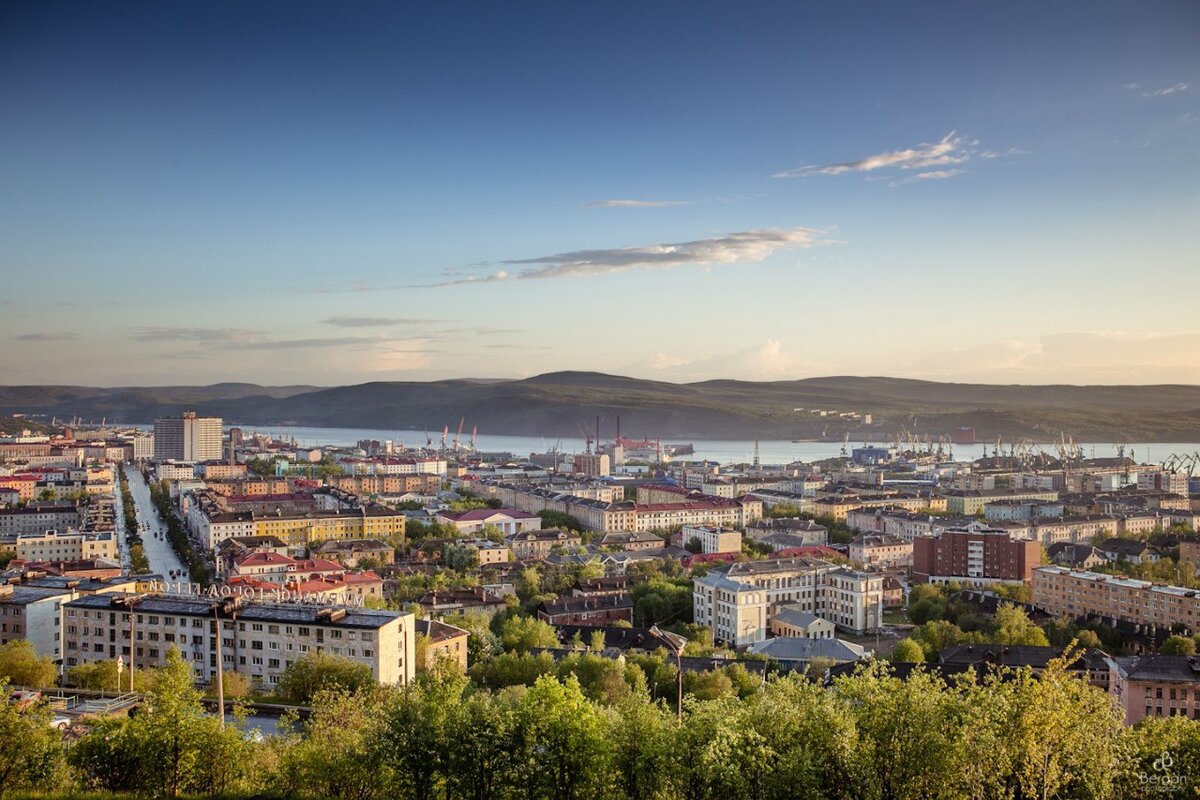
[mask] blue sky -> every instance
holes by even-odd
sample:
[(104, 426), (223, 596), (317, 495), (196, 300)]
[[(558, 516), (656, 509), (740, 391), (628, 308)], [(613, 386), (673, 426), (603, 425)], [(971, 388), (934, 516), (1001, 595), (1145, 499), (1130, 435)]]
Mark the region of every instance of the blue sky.
[(517, 377), (555, 369), (593, 369), (677, 381), (724, 377), (781, 380), (830, 373), (999, 382), (1200, 383), (1200, 95), (1200, 7), (1194, 3), (962, 4), (568, 4), (28, 3), (0, 7), (0, 380), (6, 383), (175, 384), (238, 380), (317, 384), (471, 376)]

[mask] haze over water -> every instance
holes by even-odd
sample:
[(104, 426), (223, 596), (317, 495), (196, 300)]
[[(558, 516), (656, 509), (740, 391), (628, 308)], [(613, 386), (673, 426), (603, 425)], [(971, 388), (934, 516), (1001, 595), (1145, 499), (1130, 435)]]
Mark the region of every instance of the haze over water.
[[(351, 446), (362, 439), (389, 440), (410, 447), (425, 446), (426, 431), (292, 426), (241, 426), (247, 434), (253, 431), (287, 439), (294, 437), (299, 444), (310, 447), (331, 446)], [(478, 450), (485, 452), (508, 452), (521, 457), (557, 446), (563, 452), (583, 452), (585, 445), (583, 438), (490, 434), (479, 433), (476, 438)], [(766, 465), (800, 461), (808, 462), (839, 456), (842, 448), (842, 442), (792, 442), (788, 440), (758, 440), (760, 461)], [(679, 438), (663, 438), (663, 444), (693, 444), (696, 453), (675, 460), (711, 460), (723, 463), (752, 461), (755, 444), (754, 440), (711, 440)], [(1145, 463), (1159, 463), (1176, 453), (1190, 453), (1200, 449), (1200, 443), (1131, 443), (1126, 445), (1126, 453)], [(953, 445), (954, 458), (960, 460), (970, 460), (983, 456), (985, 445), (990, 455), (993, 443)], [(1086, 457), (1116, 457), (1116, 443), (1090, 443), (1082, 445)], [(428, 431), (435, 447), (440, 445), (440, 431)], [(864, 442), (852, 439), (849, 447), (860, 446)], [(889, 441), (882, 436), (873, 440), (876, 444)], [(1047, 452), (1053, 453), (1053, 446), (1042, 445)], [(462, 438), (464, 444), (470, 440), (465, 431)], [(455, 433), (451, 430), (448, 440), (452, 441)], [(610, 442), (611, 430), (605, 437)], [(636, 433), (628, 438), (639, 438)]]

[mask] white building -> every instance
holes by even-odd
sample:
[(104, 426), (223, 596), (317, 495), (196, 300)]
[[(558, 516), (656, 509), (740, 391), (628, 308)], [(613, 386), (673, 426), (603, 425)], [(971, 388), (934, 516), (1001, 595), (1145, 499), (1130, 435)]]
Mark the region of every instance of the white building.
[(19, 640), (26, 640), (32, 643), (38, 655), (51, 658), (57, 663), (61, 663), (63, 648), (63, 632), (60, 613), (61, 605), (71, 598), (71, 590), (7, 585), (0, 585), (0, 645)]
[(725, 553), (741, 553), (742, 534), (735, 529), (722, 527), (690, 525), (683, 525), (679, 537), (684, 547), (694, 539), (698, 539), (701, 545), (701, 552), (706, 554)]
[(788, 610), (807, 612), (832, 622), (838, 629), (858, 634), (877, 628), (880, 624), (883, 593), (883, 576), (860, 572), (818, 559), (792, 558), (766, 561), (736, 563), (724, 571), (715, 570), (693, 580), (694, 622), (711, 628), (715, 640), (741, 647), (766, 638), (770, 621), (780, 607), (786, 605)]
[(214, 417), (198, 417), (194, 411), (187, 411), (177, 418), (160, 418), (155, 421), (154, 438), (154, 458), (160, 460), (175, 460), (195, 462), (222, 459), (222, 419)]

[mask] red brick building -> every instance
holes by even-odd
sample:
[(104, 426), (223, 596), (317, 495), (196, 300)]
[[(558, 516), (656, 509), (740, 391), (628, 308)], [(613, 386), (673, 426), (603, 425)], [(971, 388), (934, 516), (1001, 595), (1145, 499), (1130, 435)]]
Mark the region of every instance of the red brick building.
[(991, 529), (976, 523), (961, 528), (947, 528), (940, 535), (915, 538), (913, 544), (913, 579), (917, 582), (945, 582), (954, 581), (971, 584), (982, 584), (1001, 581), (1011, 582), (1030, 581), (1033, 569), (1041, 564), (1041, 544), (1035, 540), (1013, 539), (1008, 531)]

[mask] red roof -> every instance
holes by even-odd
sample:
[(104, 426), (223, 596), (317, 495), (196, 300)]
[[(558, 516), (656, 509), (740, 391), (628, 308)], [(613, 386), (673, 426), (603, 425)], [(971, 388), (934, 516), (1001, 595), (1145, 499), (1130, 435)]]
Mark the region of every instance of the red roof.
[(844, 557), (844, 554), (828, 547), (814, 545), (812, 546), (802, 546), (782, 549), (771, 554), (771, 558), (805, 557), (824, 557), (835, 556)]
[(238, 558), (233, 562), (239, 567), (246, 566), (289, 565), (294, 564), (294, 560), (288, 557), (272, 552), (263, 552), (255, 551)]

